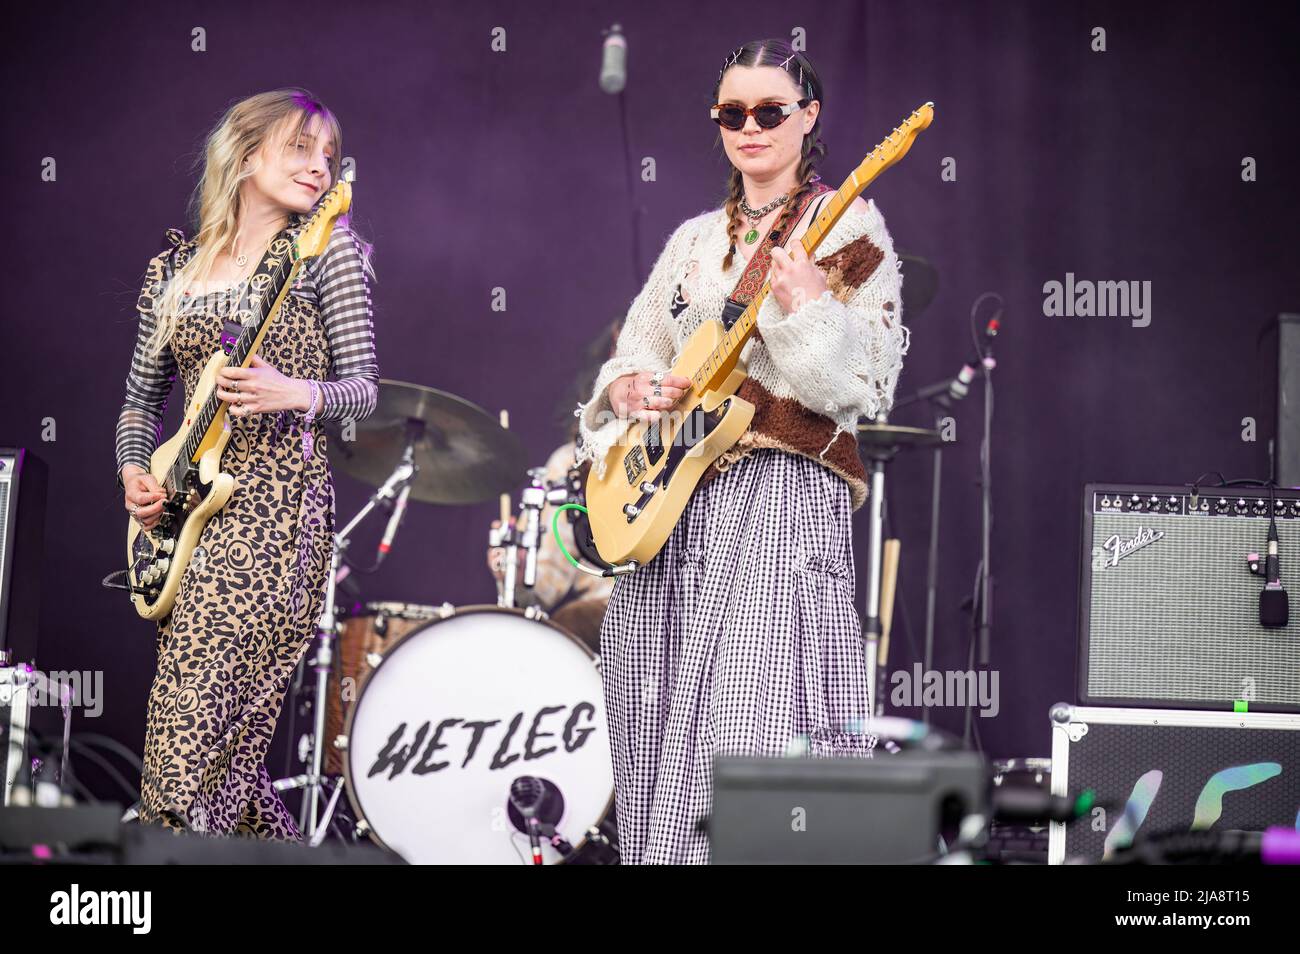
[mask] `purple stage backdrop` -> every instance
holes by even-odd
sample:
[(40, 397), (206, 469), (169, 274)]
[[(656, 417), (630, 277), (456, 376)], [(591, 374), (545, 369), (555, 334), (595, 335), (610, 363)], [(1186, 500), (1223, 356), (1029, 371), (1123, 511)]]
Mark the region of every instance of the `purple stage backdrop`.
[[(1261, 333), (1276, 313), (1300, 308), (1295, 242), (1300, 203), (1292, 162), (1299, 153), (1295, 20), (1266, 4), (1239, 16), (1212, 4), (779, 3), (315, 3), (27, 4), (11, 12), (3, 72), (8, 291), (0, 379), (0, 443), (33, 447), (51, 471), (39, 666), (103, 673), (102, 716), (78, 711), (74, 731), (105, 733), (140, 751), (155, 629), (98, 581), (121, 564), (125, 516), (114, 482), (113, 433), (135, 329), (134, 304), (146, 262), (183, 218), (201, 138), (233, 99), (283, 85), (307, 86), (339, 115), (356, 172), (354, 225), (376, 245), (375, 317), (382, 375), (452, 391), (493, 412), (504, 408), (537, 465), (565, 438), (565, 408), (591, 338), (623, 313), (673, 226), (721, 203), (727, 165), (706, 110), (723, 56), (750, 37), (801, 38), (824, 78), (825, 180), (834, 185), (916, 105), (933, 100), (937, 119), (904, 160), (870, 189), (900, 249), (928, 258), (940, 273), (939, 293), (924, 314), (903, 314), (913, 336), (899, 395), (953, 374), (972, 353), (969, 308), (984, 291), (1003, 295), (992, 450), (995, 594), (990, 668), (999, 672), (998, 715), (974, 720), (985, 752), (998, 756), (1049, 754), (1048, 705), (1073, 698), (1081, 486), (1089, 479), (1181, 483), (1206, 472), (1265, 477), (1277, 339)], [(494, 504), (457, 508), (412, 505), (390, 561), (366, 585), (367, 598), (467, 605), (495, 598), (483, 555)], [(979, 556), (978, 448), (984, 401), (979, 388), (954, 409), (956, 443), (945, 455), (935, 668), (967, 668), (970, 593)], [(892, 530), (903, 542), (891, 668), (910, 670), (922, 643), (931, 459), (904, 453), (890, 469)], [(1046, 315), (1045, 282), (1134, 281), (1149, 289), (1145, 318)], [(621, 22), (630, 44), (624, 102), (598, 89), (602, 28)], [(338, 476), (341, 521), (362, 505), (367, 489)], [(859, 587), (865, 566), (866, 509), (856, 515)], [(961, 709), (933, 709), (935, 723), (961, 731)], [(898, 413), (895, 423), (931, 424), (921, 404)], [(374, 524), (356, 545), (367, 554), (382, 528)], [(504, 289), (506, 310), (493, 310), (494, 289)], [(283, 732), (271, 771), (283, 768)]]

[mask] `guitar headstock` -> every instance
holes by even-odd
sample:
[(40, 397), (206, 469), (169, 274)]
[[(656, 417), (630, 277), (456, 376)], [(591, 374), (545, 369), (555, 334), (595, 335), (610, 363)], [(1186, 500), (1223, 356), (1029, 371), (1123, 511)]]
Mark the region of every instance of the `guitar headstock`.
[(310, 217), (304, 224), (296, 240), (297, 259), (319, 256), (327, 246), (334, 221), (337, 217), (347, 212), (351, 203), (351, 181), (345, 178), (339, 180), (320, 201)]
[(855, 171), (856, 178), (863, 183), (863, 187), (883, 171), (902, 159), (910, 149), (917, 135), (930, 126), (934, 116), (934, 103), (927, 102), (912, 112), (907, 119), (897, 127), (869, 153)]

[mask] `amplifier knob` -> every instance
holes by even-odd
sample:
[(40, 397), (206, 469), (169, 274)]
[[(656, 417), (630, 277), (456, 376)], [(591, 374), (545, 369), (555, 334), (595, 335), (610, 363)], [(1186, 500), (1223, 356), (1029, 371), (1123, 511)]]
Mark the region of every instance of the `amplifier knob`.
[(1292, 502), (1291, 506), (1291, 510), (1294, 515), (1300, 516), (1300, 498)]
[(1160, 502), (1158, 496), (1153, 495), (1147, 500), (1148, 510), (1154, 512), (1159, 510)]
[(1284, 514), (1286, 509), (1286, 502), (1283, 500), (1275, 500), (1275, 512), (1279, 515)]
[(159, 560), (156, 566), (156, 570), (160, 579), (165, 576), (170, 566), (170, 559), (164, 558)]
[(1255, 514), (1262, 516), (1267, 514), (1268, 506), (1263, 500), (1256, 500), (1252, 506), (1252, 509)]
[(1229, 508), (1229, 502), (1224, 498), (1219, 498), (1215, 507), (1217, 513), (1226, 513)]
[(161, 551), (165, 553), (170, 554), (175, 550), (175, 539), (168, 537), (163, 540), (160, 546)]
[(1179, 501), (1176, 496), (1171, 496), (1167, 498), (1166, 505), (1166, 511), (1173, 512), (1177, 510)]
[(1130, 509), (1137, 510), (1141, 509), (1141, 499), (1136, 493), (1129, 498)]
[(1237, 514), (1243, 514), (1247, 513), (1247, 502), (1242, 498), (1238, 498), (1234, 507), (1234, 509)]

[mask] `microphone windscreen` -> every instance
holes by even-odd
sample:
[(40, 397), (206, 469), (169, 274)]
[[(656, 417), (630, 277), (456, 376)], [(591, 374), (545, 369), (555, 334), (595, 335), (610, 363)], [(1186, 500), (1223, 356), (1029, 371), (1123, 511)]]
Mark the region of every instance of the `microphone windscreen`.
[(1287, 593), (1281, 586), (1270, 584), (1261, 593), (1259, 611), (1259, 617), (1261, 625), (1267, 628), (1283, 628), (1289, 623), (1289, 607)]

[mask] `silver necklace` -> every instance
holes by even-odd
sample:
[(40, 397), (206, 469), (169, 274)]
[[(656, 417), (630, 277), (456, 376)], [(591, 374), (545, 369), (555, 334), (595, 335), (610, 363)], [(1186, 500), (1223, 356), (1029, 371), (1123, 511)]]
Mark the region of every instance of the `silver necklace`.
[(788, 192), (776, 198), (760, 209), (755, 210), (750, 207), (743, 194), (740, 203), (741, 212), (750, 220), (750, 228), (744, 237), (745, 244), (753, 244), (758, 238), (757, 224), (763, 217), (789, 200)]

